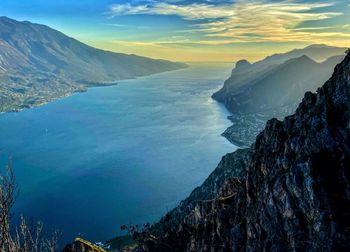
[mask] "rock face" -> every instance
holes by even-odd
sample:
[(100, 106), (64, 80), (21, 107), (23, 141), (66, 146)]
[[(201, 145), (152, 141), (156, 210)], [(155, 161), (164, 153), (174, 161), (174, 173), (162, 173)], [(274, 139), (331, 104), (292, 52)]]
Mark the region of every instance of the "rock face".
[(6, 111), (17, 110), (46, 102), (55, 98), (61, 97), (76, 91), (84, 91), (88, 86), (108, 85), (117, 80), (131, 78), (183, 68), (187, 65), (163, 60), (157, 60), (139, 56), (111, 52), (93, 48), (44, 25), (30, 23), (26, 21), (21, 22), (5, 17), (0, 17), (0, 111)]
[(184, 201), (152, 228), (156, 238), (147, 240), (142, 248), (146, 251), (197, 251), (347, 251), (350, 247), (350, 106), (350, 55), (347, 55), (343, 62), (337, 65), (332, 76), (316, 93), (307, 92), (295, 113), (281, 121), (275, 119), (269, 120), (265, 128), (258, 136), (254, 145), (248, 150), (241, 150), (225, 157), (211, 176)]
[(251, 62), (250, 64), (247, 60), (242, 59), (244, 60), (239, 60), (235, 65), (235, 71), (243, 71), (250, 67), (251, 66)]
[[(332, 73), (335, 66), (342, 61), (345, 48), (328, 47), (319, 45), (315, 45), (299, 50), (294, 50), (285, 54), (279, 54), (268, 57), (261, 61), (251, 64), (244, 60), (237, 62), (229, 79), (225, 81), (223, 88), (214, 94), (213, 98), (222, 103), (234, 114), (230, 118), (234, 125), (228, 129), (222, 134), (233, 143), (239, 146), (250, 146), (254, 141), (256, 136), (264, 127), (267, 119), (274, 117), (282, 118), (290, 114), (294, 111), (305, 92), (310, 91), (314, 92), (327, 80)], [(321, 59), (323, 56), (331, 56), (320, 63), (313, 60), (315, 59)], [(332, 53), (341, 54), (338, 56), (332, 56)]]

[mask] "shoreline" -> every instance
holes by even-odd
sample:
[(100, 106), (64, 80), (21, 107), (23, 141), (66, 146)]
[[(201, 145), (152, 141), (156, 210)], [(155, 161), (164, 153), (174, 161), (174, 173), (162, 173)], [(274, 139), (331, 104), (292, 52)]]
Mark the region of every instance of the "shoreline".
[(176, 69), (159, 72), (154, 73), (146, 75), (137, 76), (124, 79), (121, 79), (108, 82), (95, 83), (91, 82), (92, 83), (85, 83), (69, 82), (77, 89), (73, 90), (69, 90), (65, 93), (52, 94), (52, 96), (48, 95), (47, 97), (39, 97), (42, 99), (31, 101), (29, 103), (25, 103), (26, 100), (35, 98), (35, 94), (31, 97), (27, 97), (22, 101), (18, 103), (13, 106), (9, 106), (9, 108), (0, 111), (0, 114), (13, 113), (18, 113), (28, 109), (31, 109), (39, 107), (63, 98), (69, 97), (77, 93), (85, 93), (91, 88), (107, 87), (119, 85), (119, 81), (123, 81), (136, 79), (165, 73), (170, 72), (177, 71), (188, 68), (189, 64), (184, 66)]

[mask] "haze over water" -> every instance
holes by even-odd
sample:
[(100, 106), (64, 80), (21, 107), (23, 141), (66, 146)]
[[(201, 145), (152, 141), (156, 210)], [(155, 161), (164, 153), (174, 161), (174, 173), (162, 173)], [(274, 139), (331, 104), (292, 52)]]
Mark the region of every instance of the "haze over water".
[(85, 237), (93, 241), (105, 240), (119, 234), (119, 226), (123, 224), (155, 221), (168, 210), (175, 206), (206, 178), (215, 167), (225, 153), (234, 151), (236, 147), (219, 135), (231, 124), (226, 118), (229, 114), (225, 108), (210, 98), (211, 94), (222, 86), (223, 81), (229, 76), (233, 64), (203, 64), (191, 64), (189, 68), (133, 80), (121, 81), (115, 86), (89, 89), (87, 93), (81, 93), (55, 101), (43, 106), (16, 113), (0, 114), (0, 151), (1, 165), (4, 166), (11, 156), (20, 192), (15, 208), (17, 213), (21, 213), (36, 220), (41, 219), (47, 228), (56, 228), (63, 232), (63, 242), (67, 241), (80, 233)]

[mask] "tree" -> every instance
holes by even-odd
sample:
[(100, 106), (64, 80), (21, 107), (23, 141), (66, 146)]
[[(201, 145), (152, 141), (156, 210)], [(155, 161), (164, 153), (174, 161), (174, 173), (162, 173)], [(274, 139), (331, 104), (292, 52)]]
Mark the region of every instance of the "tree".
[(11, 162), (2, 174), (0, 174), (0, 252), (57, 252), (59, 236), (58, 232), (54, 232), (50, 238), (45, 238), (43, 230), (43, 225), (40, 221), (33, 225), (28, 224), (25, 218), (21, 215), (21, 220), (18, 228), (11, 224), (11, 212), (17, 191), (17, 187), (15, 181), (15, 177), (13, 172)]

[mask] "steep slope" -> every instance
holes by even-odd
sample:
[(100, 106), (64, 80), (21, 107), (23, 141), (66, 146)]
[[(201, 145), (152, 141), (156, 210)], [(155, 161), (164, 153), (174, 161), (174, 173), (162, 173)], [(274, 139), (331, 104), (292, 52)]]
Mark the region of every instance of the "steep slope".
[[(308, 90), (313, 92), (325, 82), (331, 74), (336, 64), (342, 61), (343, 56), (333, 56), (319, 64), (306, 55), (290, 59), (280, 64), (274, 65), (270, 65), (272, 58), (278, 56), (272, 56), (263, 61), (252, 64), (241, 66), (241, 60), (233, 71), (231, 76), (224, 84), (223, 88), (213, 95), (213, 98), (223, 103), (233, 114), (231, 118), (234, 125), (226, 130), (224, 134), (233, 144), (249, 146), (254, 141), (255, 137), (265, 124), (267, 119), (273, 117), (282, 118), (294, 111), (299, 101)], [(296, 53), (286, 53), (283, 58), (284, 59), (291, 55), (296, 55)], [(308, 52), (309, 50), (304, 49), (296, 52)], [(276, 58), (272, 62), (277, 62)], [(282, 55), (277, 58), (281, 59)]]
[[(237, 152), (229, 156), (224, 174), (221, 164), (201, 187), (197, 188), (189, 197), (150, 230), (154, 236), (145, 235), (143, 247), (145, 251), (204, 251), (347, 251), (350, 246), (350, 132), (350, 53), (336, 68), (331, 78), (315, 93), (307, 92), (294, 115), (286, 117), (284, 121), (273, 119), (268, 122), (264, 130), (258, 136), (255, 143), (250, 150)], [(202, 191), (211, 196), (212, 200), (198, 200), (197, 193)], [(240, 176), (236, 169), (241, 169), (244, 175)], [(216, 180), (220, 183), (210, 183)], [(231, 173), (226, 170), (236, 171)]]
[[(295, 103), (305, 93), (305, 89), (316, 90), (317, 86), (321, 86), (321, 81), (325, 81), (327, 77), (325, 76), (330, 76), (332, 68), (327, 69), (327, 65), (323, 64), (319, 64), (315, 62), (307, 56), (302, 56), (298, 58), (289, 60), (286, 62), (274, 68), (266, 75), (250, 84), (243, 87), (235, 94), (230, 95), (234, 97), (224, 104), (229, 107), (231, 111), (247, 113), (260, 112), (271, 110)], [(310, 82), (314, 84), (308, 85)]]
[(85, 90), (87, 86), (109, 84), (113, 81), (141, 76), (178, 69), (185, 67), (185, 65), (164, 60), (156, 60), (140, 56), (109, 52), (91, 47), (80, 42), (44, 25), (35, 24), (28, 22), (19, 22), (6, 17), (0, 17), (0, 80), (2, 84), (0, 91), (0, 111), (9, 110), (12, 106), (15, 110), (27, 105), (31, 106), (31, 102), (38, 103), (42, 100), (50, 100), (55, 97), (63, 96), (72, 92)]
[(339, 55), (343, 55), (346, 48), (334, 47), (323, 45), (313, 45), (300, 49), (295, 49), (286, 53), (276, 54), (269, 56), (262, 60), (251, 64), (245, 60), (241, 60), (237, 62), (235, 67), (232, 71), (232, 75), (225, 83), (222, 89), (213, 95), (214, 98), (219, 100), (224, 99), (223, 95), (225, 94), (225, 90), (229, 94), (234, 90), (244, 85), (249, 84), (265, 76), (271, 70), (281, 64), (289, 60), (301, 57), (305, 55), (306, 56), (317, 62), (325, 61), (327, 59), (331, 57)]

